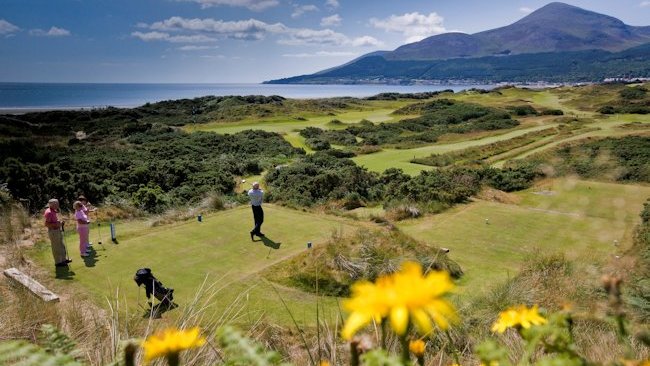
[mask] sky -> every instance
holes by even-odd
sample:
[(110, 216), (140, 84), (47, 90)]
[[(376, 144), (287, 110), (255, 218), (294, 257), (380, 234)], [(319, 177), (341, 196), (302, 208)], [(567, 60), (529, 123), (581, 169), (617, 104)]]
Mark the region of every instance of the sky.
[[(0, 82), (97, 82), (120, 83), (256, 83), (272, 79), (312, 73), (347, 62), (361, 55), (378, 50), (392, 50), (406, 43), (414, 42), (433, 35), (453, 31), (474, 33), (510, 24), (550, 2), (539, 0), (238, 0), (0, 0)], [(567, 0), (566, 3), (616, 17), (630, 25), (650, 25), (650, 0)]]

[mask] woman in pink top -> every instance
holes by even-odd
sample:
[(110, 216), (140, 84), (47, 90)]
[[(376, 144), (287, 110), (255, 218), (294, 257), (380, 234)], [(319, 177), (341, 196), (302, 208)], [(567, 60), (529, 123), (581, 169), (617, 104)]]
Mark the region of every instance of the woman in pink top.
[(81, 257), (85, 257), (89, 256), (88, 246), (89, 238), (89, 220), (83, 205), (80, 201), (75, 201), (73, 205), (75, 212), (75, 219), (77, 223), (77, 231), (79, 235), (80, 242), (79, 246), (80, 252)]
[[(96, 208), (95, 208), (89, 203), (87, 198), (83, 195), (79, 195), (77, 200), (82, 203), (82, 210), (88, 217), (89, 219), (90, 213), (96, 211)], [(87, 248), (92, 247), (92, 243), (88, 240), (87, 244)], [(90, 226), (89, 229), (90, 231)], [(99, 231), (99, 226), (98, 229)]]

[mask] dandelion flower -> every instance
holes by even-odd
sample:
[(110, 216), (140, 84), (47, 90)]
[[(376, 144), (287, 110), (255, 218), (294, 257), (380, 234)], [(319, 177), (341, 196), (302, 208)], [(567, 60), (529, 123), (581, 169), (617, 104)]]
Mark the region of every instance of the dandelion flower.
[(447, 329), (451, 323), (458, 320), (455, 308), (443, 296), (452, 290), (454, 286), (448, 273), (432, 271), (425, 276), (419, 263), (409, 262), (403, 264), (401, 271), (378, 278), (374, 284), (366, 281), (355, 284), (352, 288), (352, 298), (344, 302), (344, 306), (350, 313), (342, 332), (344, 338), (349, 339), (360, 329), (373, 320), (380, 322), (384, 319), (388, 319), (393, 330), (400, 336), (405, 334), (410, 323), (415, 324), (422, 334), (430, 334), (433, 330), (433, 323), (441, 329)]
[(520, 326), (527, 329), (534, 325), (539, 325), (544, 324), (548, 321), (540, 315), (538, 311), (538, 306), (536, 305), (531, 308), (528, 308), (522, 304), (518, 306), (512, 307), (500, 313), (499, 318), (493, 325), (492, 330), (494, 332), (503, 333), (507, 328)]
[(424, 355), (425, 349), (426, 346), (424, 341), (423, 341), (419, 339), (415, 340), (411, 340), (409, 343), (409, 348), (410, 352), (414, 354), (417, 357), (421, 357)]
[(205, 338), (200, 336), (198, 327), (187, 330), (168, 329), (156, 334), (150, 336), (141, 344), (145, 351), (144, 360), (147, 363), (154, 359), (167, 356), (178, 355), (181, 351), (202, 346), (205, 342)]

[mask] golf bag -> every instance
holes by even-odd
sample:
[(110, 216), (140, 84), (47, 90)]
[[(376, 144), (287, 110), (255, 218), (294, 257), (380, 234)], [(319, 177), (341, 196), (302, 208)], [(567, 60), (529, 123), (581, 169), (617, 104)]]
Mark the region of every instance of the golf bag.
[(173, 295), (174, 289), (165, 287), (152, 273), (150, 268), (143, 268), (136, 271), (134, 278), (134, 280), (138, 286), (145, 285), (146, 297), (150, 300), (152, 293), (155, 298), (159, 300), (163, 306), (168, 306), (173, 304)]

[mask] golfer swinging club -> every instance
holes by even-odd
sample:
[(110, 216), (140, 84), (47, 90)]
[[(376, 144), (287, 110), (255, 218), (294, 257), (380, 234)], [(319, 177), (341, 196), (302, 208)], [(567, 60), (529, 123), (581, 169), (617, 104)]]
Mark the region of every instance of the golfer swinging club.
[(248, 196), (250, 197), (254, 220), (255, 225), (252, 231), (250, 231), (251, 239), (254, 242), (254, 236), (262, 237), (266, 236), (261, 232), (261, 227), (263, 223), (264, 219), (264, 213), (262, 207), (262, 203), (264, 191), (259, 188), (259, 182), (254, 182), (251, 189), (248, 192)]

